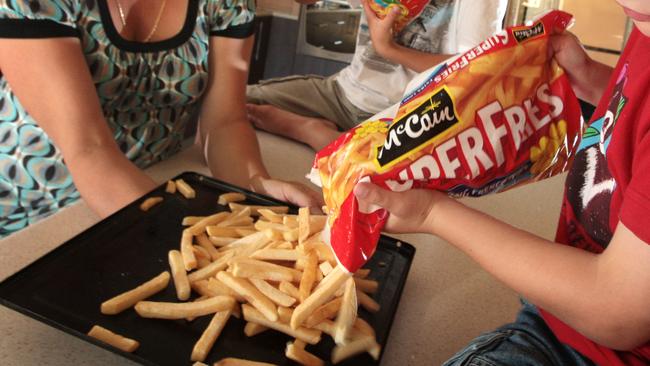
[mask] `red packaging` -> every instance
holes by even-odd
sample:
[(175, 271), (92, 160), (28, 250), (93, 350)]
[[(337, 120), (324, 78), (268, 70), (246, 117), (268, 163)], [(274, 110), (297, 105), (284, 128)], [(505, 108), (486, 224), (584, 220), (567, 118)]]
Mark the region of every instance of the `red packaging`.
[(369, 0), (369, 6), (379, 18), (383, 19), (394, 7), (399, 7), (400, 13), (395, 22), (394, 27), (397, 32), (405, 26), (413, 19), (418, 16), (423, 9), (431, 0)]
[(573, 17), (562, 11), (552, 11), (528, 25), (510, 28), (491, 37), (467, 52), (435, 68), (412, 83), (393, 118), (375, 118), (361, 124), (343, 135), (317, 154), (311, 176), (322, 185), (329, 217), (325, 237), (330, 243), (340, 263), (351, 272), (357, 271), (373, 254), (380, 234), (388, 215), (386, 210), (360, 207), (352, 191), (359, 181), (369, 181), (393, 191), (423, 188), (441, 190), (455, 197), (483, 195), (502, 191), (522, 183), (544, 179), (566, 170), (578, 145), (583, 125), (579, 104), (565, 73), (548, 55), (548, 38), (553, 29), (566, 29)]

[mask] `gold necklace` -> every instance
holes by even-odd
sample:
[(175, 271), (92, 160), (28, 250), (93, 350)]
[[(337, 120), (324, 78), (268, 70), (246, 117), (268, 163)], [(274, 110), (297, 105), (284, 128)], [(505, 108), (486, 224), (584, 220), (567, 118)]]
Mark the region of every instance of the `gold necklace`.
[[(167, 0), (163, 0), (153, 26), (147, 37), (141, 42), (145, 42), (143, 43), (149, 42), (152, 37), (155, 33), (157, 29), (163, 12), (166, 4)], [(124, 11), (122, 6), (120, 0), (116, 0), (116, 5), (117, 3), (118, 10), (123, 27), (126, 27), (126, 19)]]

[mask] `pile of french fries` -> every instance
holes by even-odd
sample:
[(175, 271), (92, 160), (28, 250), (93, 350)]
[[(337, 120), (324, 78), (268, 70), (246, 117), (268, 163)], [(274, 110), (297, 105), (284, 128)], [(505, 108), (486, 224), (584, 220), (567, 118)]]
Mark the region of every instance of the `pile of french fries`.
[[(240, 204), (246, 197), (239, 193), (227, 193), (219, 197), (219, 204), (229, 206), (230, 210), (203, 217), (185, 217), (182, 222), (184, 227), (179, 249), (168, 252), (169, 270), (132, 290), (105, 301), (101, 306), (102, 314), (117, 314), (132, 307), (142, 317), (164, 319), (184, 319), (191, 321), (200, 316), (211, 315), (212, 319), (192, 350), (190, 359), (198, 364), (206, 359), (220, 333), (231, 316), (242, 317), (247, 323), (242, 332), (251, 337), (271, 329), (287, 334), (295, 339), (286, 346), (285, 357), (304, 365), (323, 365), (324, 361), (308, 351), (305, 346), (319, 344), (323, 333), (333, 338), (336, 344), (330, 357), (334, 364), (365, 351), (378, 360), (381, 350), (371, 326), (357, 315), (358, 304), (371, 312), (379, 311), (379, 305), (370, 295), (378, 290), (378, 282), (367, 279), (370, 270), (362, 269), (352, 275), (338, 265), (330, 247), (319, 239), (328, 217), (310, 214), (309, 208), (301, 208), (298, 215), (287, 214), (288, 206), (253, 206)], [(147, 298), (167, 287), (171, 279), (174, 286), (179, 303), (145, 301)], [(124, 345), (126, 338), (108, 331), (115, 339), (104, 337), (102, 341), (115, 345)], [(227, 358), (216, 364), (248, 364), (246, 360)], [(120, 349), (132, 352), (135, 348), (131, 339)], [(190, 301), (193, 293), (199, 296)]]

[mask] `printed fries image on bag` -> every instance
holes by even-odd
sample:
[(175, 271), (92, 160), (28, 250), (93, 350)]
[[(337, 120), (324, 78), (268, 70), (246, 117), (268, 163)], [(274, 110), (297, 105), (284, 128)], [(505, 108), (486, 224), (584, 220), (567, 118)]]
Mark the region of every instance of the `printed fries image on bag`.
[(489, 38), (477, 46), (422, 75), (412, 82), (392, 118), (375, 118), (360, 125), (342, 136), (317, 154), (311, 174), (312, 180), (322, 185), (328, 212), (329, 240), (340, 263), (353, 273), (372, 256), (387, 216), (385, 210), (360, 207), (353, 193), (354, 186), (360, 181), (370, 181), (392, 191), (425, 188), (444, 191), (453, 197), (478, 196), (505, 190), (518, 184), (547, 178), (567, 169), (580, 138), (582, 122), (579, 104), (564, 72), (548, 55), (548, 40), (552, 29), (565, 29), (572, 20), (571, 15), (560, 11), (552, 11), (528, 25), (510, 28)]
[(431, 1), (427, 0), (369, 0), (369, 6), (381, 20), (396, 6), (399, 10), (399, 15), (394, 24), (394, 29), (397, 31), (401, 30), (405, 26), (413, 19), (418, 16), (423, 9)]

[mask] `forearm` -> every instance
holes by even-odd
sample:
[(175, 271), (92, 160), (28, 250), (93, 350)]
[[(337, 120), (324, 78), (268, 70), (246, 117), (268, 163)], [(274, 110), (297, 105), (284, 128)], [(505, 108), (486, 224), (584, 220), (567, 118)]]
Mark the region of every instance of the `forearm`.
[[(486, 270), (513, 289), (595, 341), (614, 348), (625, 348), (645, 337), (631, 312), (632, 304), (638, 303), (638, 290), (631, 279), (621, 280), (621, 276), (603, 261), (603, 256), (568, 246), (554, 243), (513, 227), (450, 199), (443, 199), (436, 209), (438, 213), (429, 228), (430, 232), (451, 243), (470, 256)], [(471, 230), (466, 229), (471, 224)]]
[(269, 176), (262, 162), (259, 146), (255, 132), (247, 121), (234, 121), (214, 129), (202, 132), (203, 139), (202, 145), (206, 162), (211, 172), (214, 177), (245, 188), (250, 188), (251, 178), (257, 176), (268, 178)]
[(571, 83), (578, 98), (583, 100), (593, 105), (598, 105), (613, 72), (613, 68), (592, 59), (589, 59), (584, 67), (580, 68), (578, 72), (567, 72)]
[(417, 72), (422, 72), (452, 57), (452, 55), (440, 54), (432, 54), (411, 49), (394, 43), (392, 45), (384, 47), (380, 47), (376, 50), (381, 56), (394, 63), (400, 64), (407, 68)]
[(67, 158), (66, 163), (73, 177), (74, 182), (82, 197), (93, 211), (103, 218), (106, 217), (155, 188), (155, 183), (137, 167), (132, 163), (116, 148), (106, 146), (89, 150), (82, 156)]

